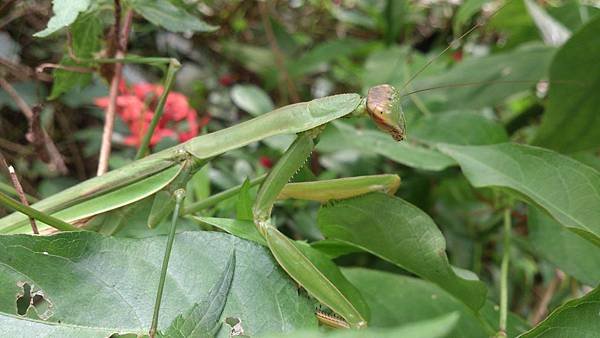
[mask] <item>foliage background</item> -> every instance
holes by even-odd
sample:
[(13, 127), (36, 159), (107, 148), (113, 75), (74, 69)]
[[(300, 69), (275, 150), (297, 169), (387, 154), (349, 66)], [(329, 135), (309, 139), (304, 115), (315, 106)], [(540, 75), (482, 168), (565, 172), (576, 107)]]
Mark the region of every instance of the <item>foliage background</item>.
[[(328, 126), (307, 166), (294, 180), (323, 179), (394, 172), (403, 178), (398, 195), (427, 213), (443, 233), (451, 265), (474, 272), (486, 285), (488, 302), (482, 315), (490, 326), (496, 329), (502, 253), (502, 215), (507, 195), (494, 187), (502, 186), (469, 160), (459, 145), (491, 145), (509, 141), (540, 146), (566, 155), (596, 178), (600, 169), (599, 67), (600, 45), (600, 10), (594, 1), (511, 1), (507, 3), (479, 0), (453, 1), (301, 1), (142, 1), (130, 0), (124, 3), (136, 9), (127, 52), (143, 56), (171, 56), (182, 62), (174, 90), (184, 94), (200, 120), (207, 122), (201, 133), (219, 130), (284, 105), (343, 92), (366, 93), (368, 87), (385, 82), (400, 87), (422, 66), (473, 25), (480, 26), (427, 67), (404, 91), (441, 86), (449, 87), (403, 97), (409, 137), (403, 144), (390, 144), (369, 121), (344, 121)], [(52, 5), (47, 1), (8, 1), (0, 5), (0, 74), (30, 106), (39, 106), (41, 122), (64, 157), (69, 173), (62, 173), (50, 167), (27, 140), (28, 123), (5, 91), (0, 92), (0, 151), (16, 169), (27, 193), (41, 199), (94, 175), (102, 132), (103, 110), (95, 105), (95, 99), (107, 96), (109, 86), (104, 76), (60, 71), (37, 73), (33, 70), (44, 62), (84, 67), (67, 54), (65, 29), (51, 29)], [(566, 301), (586, 295), (600, 280), (600, 250), (594, 244), (571, 232), (539, 208), (523, 203), (522, 191), (507, 184), (516, 198), (511, 213), (513, 223), (509, 287), (510, 335), (520, 334)], [(392, 327), (457, 311), (463, 315), (452, 336), (482, 336), (486, 327), (465, 306), (430, 282), (415, 279), (407, 270), (369, 253), (355, 252), (334, 259), (338, 265), (352, 267), (343, 271), (359, 287), (371, 309), (373, 327)], [(188, 187), (189, 200), (198, 200), (266, 172), (291, 142), (291, 138), (277, 137), (225, 154), (193, 178)], [(79, 58), (94, 57), (107, 50), (113, 19), (112, 2), (77, 0), (61, 13), (55, 0), (55, 25), (70, 24), (73, 51)], [(536, 161), (522, 183), (562, 201), (557, 214), (569, 208), (585, 222), (594, 217), (594, 203), (577, 210), (577, 183), (552, 171), (563, 163), (550, 163), (546, 171)], [(289, 237), (314, 242), (322, 240), (324, 216), (316, 203), (289, 201), (275, 209), (276, 222)], [(118, 168), (132, 161), (136, 150), (123, 142), (131, 131), (117, 118), (110, 168)], [(255, 190), (249, 190), (202, 214), (206, 216), (244, 219), (244, 204), (253, 198)], [(127, 84), (160, 82), (162, 74), (151, 66), (127, 65), (124, 72)], [(120, 231), (108, 230), (117, 238), (151, 238), (167, 231), (165, 226), (149, 232), (140, 219)], [(486, 160), (491, 168), (503, 168), (512, 155), (494, 147)], [(565, 180), (564, 194), (576, 196), (565, 200), (545, 187), (545, 180)], [(174, 145), (179, 141), (168, 137), (155, 144), (153, 152)], [(188, 220), (180, 230), (207, 227)], [(442, 297), (434, 307), (428, 299), (435, 295)], [(599, 192), (594, 180), (587, 186)], [(209, 24), (219, 28), (209, 33)], [(533, 160), (533, 155), (515, 160)], [(1, 182), (10, 184), (5, 174)]]

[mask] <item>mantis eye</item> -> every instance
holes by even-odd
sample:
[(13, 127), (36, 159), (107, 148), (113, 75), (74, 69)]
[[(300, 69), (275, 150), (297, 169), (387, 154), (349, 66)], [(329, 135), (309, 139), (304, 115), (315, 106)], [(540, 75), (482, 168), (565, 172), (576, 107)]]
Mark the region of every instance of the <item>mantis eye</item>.
[(402, 141), (405, 137), (405, 121), (400, 102), (400, 95), (398, 90), (392, 86), (387, 84), (384, 84), (369, 88), (366, 105), (368, 113), (373, 120), (380, 129), (390, 134), (396, 141)]

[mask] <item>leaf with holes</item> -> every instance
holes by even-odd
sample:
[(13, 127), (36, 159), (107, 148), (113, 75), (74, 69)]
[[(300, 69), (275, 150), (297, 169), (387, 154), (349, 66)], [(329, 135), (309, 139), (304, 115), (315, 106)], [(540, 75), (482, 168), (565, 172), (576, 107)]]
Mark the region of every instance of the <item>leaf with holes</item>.
[[(73, 327), (88, 329), (92, 332), (122, 332), (145, 334), (150, 326), (154, 302), (167, 237), (159, 236), (141, 239), (111, 238), (88, 232), (60, 234), (46, 237), (22, 235), (0, 236), (0, 315), (4, 332), (17, 332), (27, 325), (43, 333), (35, 336), (49, 335), (56, 330), (69, 330)], [(230, 289), (225, 306), (218, 320), (219, 324), (227, 317), (240, 317), (248, 334), (257, 335), (268, 332), (281, 332), (304, 328), (315, 328), (314, 305), (308, 298), (298, 294), (296, 286), (278, 266), (266, 248), (227, 234), (208, 232), (184, 232), (176, 236), (166, 281), (158, 328), (165, 330), (177, 316), (206, 299), (223, 272), (234, 248), (236, 253), (235, 274)], [(24, 283), (31, 286), (30, 295), (43, 295), (44, 302), (33, 303), (26, 315), (21, 317), (17, 312), (16, 302), (18, 295), (25, 295)], [(229, 337), (227, 325), (219, 330), (217, 337)]]

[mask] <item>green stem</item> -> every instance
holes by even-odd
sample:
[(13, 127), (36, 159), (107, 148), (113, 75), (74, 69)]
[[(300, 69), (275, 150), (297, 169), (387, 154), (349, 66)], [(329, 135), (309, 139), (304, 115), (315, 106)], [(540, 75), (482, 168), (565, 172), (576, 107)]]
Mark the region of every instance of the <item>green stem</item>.
[[(236, 186), (197, 202), (189, 205), (183, 210), (182, 214), (185, 215), (197, 212), (210, 207), (237, 194), (241, 189), (243, 185), (241, 184)], [(257, 185), (263, 182), (267, 175), (265, 174), (253, 179), (249, 183), (250, 187)]]
[(30, 207), (22, 204), (12, 199), (7, 195), (1, 192), (0, 193), (0, 204), (1, 204), (9, 208), (22, 213), (28, 216), (62, 231), (80, 231), (80, 229), (66, 222), (52, 216), (46, 214)]
[(164, 106), (166, 102), (169, 92), (172, 86), (175, 74), (181, 66), (179, 62), (175, 59), (171, 59), (167, 72), (164, 87), (163, 93), (162, 93), (154, 113), (153, 117), (149, 126), (143, 138), (135, 158), (136, 160), (140, 159), (145, 156), (148, 151), (148, 147), (152, 136), (157, 125), (164, 112)]
[(149, 334), (151, 338), (154, 338), (157, 328), (160, 308), (162, 297), (170, 255), (173, 246), (176, 229), (177, 221), (179, 214), (180, 207), (185, 196), (185, 192), (183, 189), (179, 189), (174, 192), (174, 195), (176, 202), (173, 213), (171, 227), (162, 263), (161, 271), (154, 309), (153, 317)]
[(499, 328), (500, 334), (506, 335), (508, 304), (508, 277), (510, 253), (511, 222), (511, 212), (510, 208), (506, 208), (503, 215), (504, 221), (504, 241), (503, 254), (501, 266), (500, 295), (500, 309)]

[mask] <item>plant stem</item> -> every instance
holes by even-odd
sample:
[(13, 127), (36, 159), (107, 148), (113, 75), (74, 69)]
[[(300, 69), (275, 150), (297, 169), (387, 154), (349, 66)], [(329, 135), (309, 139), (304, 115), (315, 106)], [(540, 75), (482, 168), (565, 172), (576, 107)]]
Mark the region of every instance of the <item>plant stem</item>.
[(156, 298), (154, 308), (153, 317), (149, 334), (151, 338), (155, 336), (157, 329), (160, 308), (168, 265), (176, 231), (177, 220), (179, 216), (180, 207), (185, 196), (185, 189), (179, 189), (174, 192), (174, 195), (176, 202), (173, 213), (171, 227), (164, 255)]
[(149, 144), (152, 136), (157, 125), (164, 112), (164, 107), (170, 90), (172, 86), (175, 74), (182, 65), (175, 59), (170, 59), (169, 66), (167, 70), (166, 78), (163, 91), (160, 97), (152, 119), (150, 124), (143, 138), (135, 158), (137, 160), (145, 156), (148, 151)]
[(507, 319), (508, 305), (508, 276), (510, 253), (511, 222), (511, 217), (510, 208), (507, 207), (504, 211), (503, 220), (504, 218), (504, 239), (503, 254), (501, 266), (500, 295), (500, 307), (499, 328), (500, 334), (504, 334), (506, 336)]
[(0, 193), (0, 204), (24, 214), (39, 221), (49, 225), (59, 230), (64, 231), (78, 231), (81, 230), (66, 222), (52, 216), (46, 214), (30, 207), (19, 203), (8, 196), (1, 192)]
[[(105, 122), (103, 130), (101, 147), (97, 172), (97, 177), (103, 174), (107, 171), (111, 150), (111, 140), (112, 138), (119, 86), (122, 78), (122, 73), (123, 63), (119, 62), (115, 64), (114, 71), (109, 92), (109, 102), (105, 114)], [(114, 27), (115, 35), (115, 42), (117, 49), (115, 56), (116, 59), (121, 59), (125, 57), (127, 48), (127, 44), (133, 13), (131, 9), (127, 10), (125, 22), (122, 29), (120, 25), (121, 15), (120, 0), (115, 0), (115, 23)]]
[[(241, 184), (226, 190), (195, 203), (189, 205), (183, 210), (182, 215), (191, 214), (210, 207), (224, 200), (233, 196), (239, 192), (244, 184)], [(253, 179), (249, 182), (249, 186), (252, 187), (261, 183), (265, 180), (267, 174), (265, 174)]]

